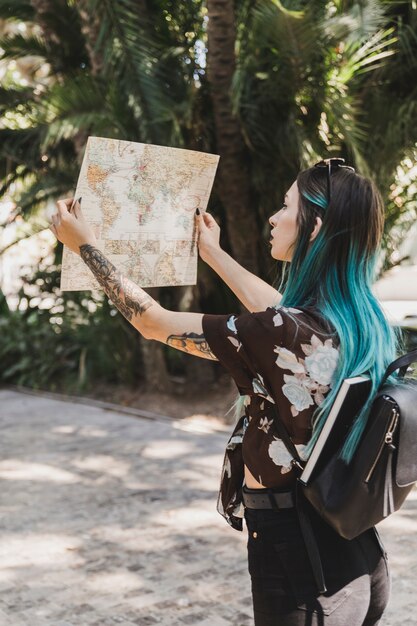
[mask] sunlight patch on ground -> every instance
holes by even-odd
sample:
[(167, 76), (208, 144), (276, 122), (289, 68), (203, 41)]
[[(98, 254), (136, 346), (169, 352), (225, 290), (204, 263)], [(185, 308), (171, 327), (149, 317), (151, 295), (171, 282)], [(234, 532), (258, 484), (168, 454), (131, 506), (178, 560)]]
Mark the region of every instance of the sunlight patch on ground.
[(105, 430), (96, 427), (90, 426), (84, 426), (79, 429), (78, 434), (82, 436), (95, 437), (105, 437), (109, 435), (109, 432)]
[(123, 570), (109, 573), (105, 572), (96, 573), (85, 582), (86, 588), (94, 592), (101, 593), (124, 593), (136, 589), (137, 589), (140, 594), (140, 587), (144, 586), (143, 579), (136, 573)]
[(230, 426), (224, 424), (217, 418), (213, 416), (201, 414), (195, 414), (182, 419), (176, 420), (173, 423), (173, 427), (180, 430), (192, 432), (203, 433), (228, 432), (230, 430)]
[(73, 466), (81, 470), (99, 471), (104, 474), (119, 478), (122, 478), (129, 474), (130, 464), (116, 459), (109, 455), (97, 455), (95, 456), (91, 456), (81, 459), (74, 460), (72, 463)]
[(11, 568), (6, 568), (2, 566), (2, 568), (0, 571), (0, 584), (9, 583), (11, 583), (15, 581), (20, 579), (20, 573), (18, 569), (14, 565), (9, 567)]
[(69, 425), (62, 425), (51, 428), (51, 432), (59, 434), (75, 434), (84, 436), (97, 437), (104, 437), (108, 435), (108, 431), (99, 428), (93, 427), (77, 427)]
[(9, 480), (47, 481), (57, 483), (73, 483), (80, 482), (80, 478), (72, 473), (50, 465), (21, 461), (17, 459), (10, 459), (0, 462), (0, 479)]
[(174, 525), (183, 532), (186, 529), (195, 529), (197, 525), (212, 524), (215, 520), (217, 523), (217, 512), (214, 510), (206, 510), (197, 503), (194, 508), (190, 505), (175, 509), (165, 510), (159, 514), (157, 513), (153, 515), (153, 522), (166, 523), (169, 518), (169, 523)]
[(132, 476), (131, 479), (126, 479), (124, 482), (124, 486), (126, 490), (133, 490), (133, 491), (137, 490), (144, 491), (148, 490), (155, 489), (155, 485), (150, 481), (146, 482), (145, 478), (140, 477), (136, 481), (134, 476)]
[(85, 562), (78, 556), (77, 552), (81, 544), (77, 538), (70, 535), (62, 535), (29, 533), (23, 536), (7, 535), (2, 536), (0, 542), (0, 554), (2, 569), (9, 568), (15, 568), (27, 566), (72, 566)]
[(78, 429), (76, 426), (66, 425), (60, 425), (62, 426), (57, 426), (51, 429), (51, 432), (55, 433), (66, 434), (71, 434), (75, 433)]
[(208, 471), (213, 472), (213, 467), (217, 471), (218, 479), (218, 485), (219, 487), (221, 465), (223, 458), (223, 454), (219, 454), (215, 455), (211, 454), (205, 454), (204, 456), (196, 457), (193, 461), (193, 465), (198, 465), (196, 466), (204, 468), (206, 467)]
[(176, 473), (176, 479), (182, 481), (193, 489), (197, 488), (201, 489), (202, 495), (205, 496), (204, 492), (209, 492), (210, 498), (213, 491), (217, 494), (219, 486), (219, 477), (218, 473), (214, 472), (210, 475), (198, 468), (198, 463), (197, 468), (195, 469), (188, 469), (178, 470)]
[(157, 440), (159, 441), (152, 442), (148, 444), (141, 454), (143, 457), (153, 459), (168, 459), (177, 457), (188, 454), (191, 454), (194, 449), (194, 444), (185, 441), (167, 440)]

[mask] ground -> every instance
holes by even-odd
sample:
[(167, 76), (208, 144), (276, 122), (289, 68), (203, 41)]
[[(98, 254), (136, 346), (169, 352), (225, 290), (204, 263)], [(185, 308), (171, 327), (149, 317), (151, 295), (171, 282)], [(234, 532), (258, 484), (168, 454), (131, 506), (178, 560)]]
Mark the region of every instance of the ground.
[[(206, 417), (190, 411), (196, 404), (188, 406), (186, 417), (171, 418), (165, 413), (158, 418), (153, 414), (125, 414), (126, 408), (102, 403), (67, 399), (49, 394), (24, 392), (0, 387), (0, 469), (1, 491), (0, 510), (2, 530), (0, 540), (0, 626), (219, 626), (254, 626), (246, 554), (247, 533), (233, 530), (215, 509), (223, 453), (230, 429), (218, 416)], [(392, 592), (389, 606), (380, 626), (412, 626), (416, 624), (417, 602), (415, 579), (417, 568), (417, 494), (414, 490), (403, 508), (378, 526), (388, 552), (392, 578)]]
[(181, 418), (196, 414), (201, 414), (214, 416), (228, 424), (232, 424), (234, 420), (232, 406), (238, 395), (236, 385), (226, 376), (215, 383), (211, 383), (209, 387), (185, 390), (182, 386), (178, 386), (178, 393), (167, 394), (160, 391), (156, 392), (149, 392), (142, 388), (135, 389), (131, 387), (96, 383), (92, 390), (83, 394), (83, 396), (116, 404), (140, 409), (162, 415), (168, 415), (175, 418)]

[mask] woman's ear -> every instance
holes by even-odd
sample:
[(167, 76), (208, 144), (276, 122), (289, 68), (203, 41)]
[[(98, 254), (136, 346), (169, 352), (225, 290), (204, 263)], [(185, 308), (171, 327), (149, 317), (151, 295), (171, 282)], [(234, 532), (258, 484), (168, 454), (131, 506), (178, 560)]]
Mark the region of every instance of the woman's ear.
[(309, 241), (311, 241), (310, 242), (314, 240), (318, 234), (322, 225), (322, 220), (321, 218), (317, 216), (316, 218), (316, 222), (313, 230), (311, 233)]

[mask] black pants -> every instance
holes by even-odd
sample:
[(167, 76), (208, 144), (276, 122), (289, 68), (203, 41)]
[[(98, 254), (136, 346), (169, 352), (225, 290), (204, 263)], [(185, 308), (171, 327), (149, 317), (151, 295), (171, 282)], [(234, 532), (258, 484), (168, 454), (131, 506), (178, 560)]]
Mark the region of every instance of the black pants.
[(320, 595), (315, 586), (313, 575), (302, 537), (295, 509), (270, 510), (245, 508), (244, 514), (248, 530), (248, 567), (251, 578), (255, 626), (373, 626), (377, 625), (387, 605), (391, 582), (386, 553), (375, 527), (352, 540), (343, 539), (308, 505), (308, 510), (319, 548), (328, 592)]

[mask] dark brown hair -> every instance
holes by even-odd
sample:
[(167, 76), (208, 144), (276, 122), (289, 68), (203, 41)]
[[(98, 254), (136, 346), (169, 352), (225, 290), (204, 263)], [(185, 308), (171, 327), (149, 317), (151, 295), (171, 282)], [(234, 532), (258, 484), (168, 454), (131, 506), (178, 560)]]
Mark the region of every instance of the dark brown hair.
[[(339, 350), (338, 364), (331, 382), (331, 390), (313, 414), (313, 435), (306, 448), (306, 454), (310, 453), (325, 422), (343, 379), (363, 374), (368, 375), (372, 382), (368, 402), (359, 413), (345, 442), (341, 455), (346, 462), (350, 460), (365, 426), (371, 400), (389, 363), (396, 357), (398, 345), (398, 338), (388, 322), (371, 289), (374, 280), (378, 253), (383, 231), (384, 211), (382, 198), (374, 182), (346, 168), (335, 170), (331, 175), (331, 199), (327, 204), (327, 174), (324, 168), (313, 167), (300, 172), (297, 179), (299, 193), (298, 232), (280, 306), (313, 309), (320, 313), (334, 331)], [(318, 215), (322, 218), (322, 225), (315, 239), (309, 242)]]
[(379, 248), (382, 238), (384, 222), (384, 207), (381, 195), (377, 187), (373, 181), (346, 168), (340, 168), (331, 173), (331, 196), (330, 203), (324, 208), (310, 198), (318, 198), (320, 203), (327, 204), (327, 177), (325, 168), (312, 167), (300, 172), (296, 179), (300, 196), (299, 200), (298, 225), (299, 240), (309, 239), (318, 215), (323, 221), (322, 228), (324, 237), (331, 242), (328, 252), (332, 254), (334, 262), (347, 262), (349, 249), (353, 245), (366, 256), (371, 256)]

